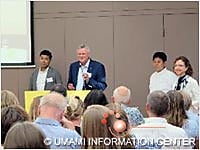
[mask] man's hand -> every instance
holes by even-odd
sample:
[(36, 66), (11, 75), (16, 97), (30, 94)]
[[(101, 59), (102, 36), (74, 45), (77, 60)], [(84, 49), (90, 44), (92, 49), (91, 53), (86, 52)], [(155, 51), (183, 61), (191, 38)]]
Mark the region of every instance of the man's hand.
[(67, 86), (69, 90), (75, 90), (75, 88), (72, 83), (69, 83), (68, 86)]
[(73, 122), (69, 121), (68, 119), (63, 116), (62, 120), (61, 121), (62, 126), (65, 128), (72, 129), (70, 130), (75, 130), (75, 126), (74, 126)]
[(82, 74), (84, 81), (86, 81), (87, 84), (89, 81), (90, 76), (89, 75), (88, 73), (83, 73), (83, 76)]

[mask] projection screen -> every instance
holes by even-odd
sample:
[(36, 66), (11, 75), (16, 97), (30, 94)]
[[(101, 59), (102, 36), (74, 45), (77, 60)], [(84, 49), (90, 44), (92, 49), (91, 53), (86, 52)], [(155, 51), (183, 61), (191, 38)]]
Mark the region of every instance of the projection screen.
[(0, 0), (0, 55), (1, 67), (3, 68), (16, 67), (14, 68), (21, 67), (29, 67), (34, 66), (34, 57), (33, 44), (34, 46), (33, 39), (33, 2), (31, 2), (27, 0)]

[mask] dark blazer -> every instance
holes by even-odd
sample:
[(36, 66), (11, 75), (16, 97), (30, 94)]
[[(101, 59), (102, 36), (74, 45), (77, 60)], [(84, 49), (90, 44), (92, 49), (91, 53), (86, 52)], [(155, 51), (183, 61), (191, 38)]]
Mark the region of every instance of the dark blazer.
[[(46, 78), (45, 83), (44, 91), (45, 90), (51, 90), (52, 86), (54, 86), (56, 84), (61, 83), (62, 85), (62, 81), (60, 73), (58, 71), (51, 67), (49, 67)], [(34, 72), (33, 72), (31, 77), (30, 80), (29, 86), (29, 90), (37, 90), (37, 87), (36, 82), (39, 70), (39, 68), (36, 68)], [(48, 81), (47, 79), (49, 78), (52, 78), (53, 80), (49, 82)]]
[[(103, 64), (99, 62), (95, 61), (91, 59), (90, 60), (89, 66), (87, 72), (91, 73), (91, 78), (90, 78), (88, 83), (85, 83), (85, 85), (84, 89), (89, 90), (97, 89), (100, 90), (105, 90), (105, 89), (107, 86), (106, 81), (106, 77), (105, 68)], [(69, 76), (67, 84), (72, 83), (76, 89), (78, 73), (80, 65), (79, 61), (77, 61), (73, 63), (70, 66), (69, 72)]]

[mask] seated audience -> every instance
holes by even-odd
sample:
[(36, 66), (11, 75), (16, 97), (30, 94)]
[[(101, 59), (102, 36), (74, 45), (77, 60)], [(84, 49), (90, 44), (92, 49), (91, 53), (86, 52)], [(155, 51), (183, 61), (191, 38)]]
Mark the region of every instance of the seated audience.
[(5, 107), (1, 109), (1, 144), (3, 144), (7, 133), (8, 131), (14, 123), (19, 122), (29, 121), (30, 119), (26, 111), (19, 105), (10, 105), (12, 106)]
[[(149, 149), (151, 148), (156, 149), (165, 148), (170, 149), (179, 148), (177, 149), (184, 148), (191, 148), (191, 143), (187, 142), (190, 143), (187, 145), (182, 142), (176, 140), (179, 139), (184, 139), (188, 138), (187, 134), (186, 133), (182, 128), (174, 126), (168, 123), (165, 117), (169, 110), (170, 104), (170, 100), (168, 96), (168, 95), (161, 91), (154, 91), (147, 96), (146, 109), (146, 110), (148, 117), (146, 121), (145, 119), (145, 123), (138, 126), (136, 128), (132, 128), (132, 134), (136, 136), (137, 141), (136, 148)], [(166, 145), (166, 140), (172, 140), (172, 142), (168, 142)], [(142, 143), (141, 139), (145, 139), (146, 140)], [(193, 141), (192, 145), (195, 142)]]
[(198, 129), (199, 129), (197, 122), (195, 120), (189, 119), (186, 113), (184, 106), (184, 102), (183, 97), (181, 93), (177, 91), (169, 91), (167, 93), (170, 99), (170, 110), (168, 115), (167, 118), (168, 123), (169, 123), (178, 127), (179, 127), (183, 128), (189, 137), (193, 137), (193, 138), (197, 137), (199, 133)]
[[(105, 106), (107, 107), (115, 113), (115, 114), (118, 113), (120, 114), (120, 117), (116, 119), (118, 119), (123, 120), (126, 124), (126, 129), (124, 133), (127, 134), (128, 131), (129, 133), (130, 128), (131, 130), (130, 126), (127, 114), (122, 108), (120, 104), (118, 103), (110, 103)], [(121, 134), (123, 134), (122, 132)]]
[(19, 103), (18, 99), (14, 93), (8, 90), (2, 90), (1, 93), (1, 108), (7, 107), (11, 105), (15, 105), (19, 104)]
[(80, 122), (81, 124), (81, 117), (83, 113), (83, 103), (81, 99), (77, 96), (73, 97), (72, 97), (68, 99), (68, 104), (66, 108), (66, 110), (64, 115), (70, 122), (71, 120), (73, 124), (74, 124), (76, 132), (77, 131), (81, 136)]
[[(198, 110), (192, 105), (192, 101), (190, 95), (185, 92), (181, 90), (182, 91), (178, 91), (182, 94), (184, 102), (184, 109), (186, 110), (186, 114), (187, 114), (189, 120), (193, 120), (196, 121), (197, 125), (197, 131), (199, 131), (199, 119)], [(196, 149), (199, 149), (199, 134), (196, 138), (195, 136), (195, 146), (192, 148)]]
[(187, 115), (194, 114), (198, 116), (199, 115), (199, 111), (196, 109), (194, 105), (192, 105), (192, 100), (189, 94), (184, 91), (178, 91), (182, 94), (184, 102), (184, 107), (186, 111)]
[(57, 84), (56, 84), (52, 87), (50, 91), (53, 92), (53, 91), (57, 92), (61, 94), (65, 97), (67, 96), (67, 89), (63, 84), (59, 83)]
[[(53, 142), (51, 143), (50, 144), (50, 148), (57, 149), (59, 148), (72, 149), (72, 148), (79, 149), (80, 147), (79, 143), (76, 143), (76, 139), (77, 139), (81, 138), (75, 130), (72, 130), (62, 127), (66, 122), (64, 122), (64, 113), (67, 103), (66, 98), (62, 95), (58, 93), (54, 92), (52, 92), (42, 97), (40, 101), (39, 110), (39, 116), (35, 121), (36, 125), (42, 130), (47, 138)], [(74, 142), (73, 143), (69, 141), (66, 139), (68, 139)], [(55, 141), (60, 141), (60, 143), (58, 143)], [(63, 142), (59, 140), (64, 140), (64, 142)]]
[(41, 100), (42, 96), (38, 96), (34, 98), (32, 102), (30, 107), (29, 114), (31, 121), (35, 121), (36, 119), (39, 115), (38, 109), (40, 102), (40, 98)]
[(11, 127), (7, 134), (4, 145), (5, 150), (6, 149), (42, 149), (49, 148), (49, 146), (44, 144), (45, 137), (44, 135), (36, 125), (31, 122), (23, 122), (21, 123), (17, 123)]
[[(116, 112), (104, 106), (98, 105), (92, 105), (87, 108), (83, 115), (82, 126), (82, 136), (85, 140), (85, 142), (82, 146), (82, 148), (87, 149), (103, 149), (130, 148), (134, 148), (134, 145), (132, 141), (129, 137), (130, 137), (129, 132), (129, 127), (128, 118), (124, 115), (119, 112)], [(117, 141), (110, 144), (105, 144), (108, 142), (99, 142), (96, 144), (90, 141), (95, 140), (95, 139), (98, 140), (102, 139), (102, 141), (107, 140), (107, 141), (115, 139)], [(121, 143), (117, 143), (119, 142), (118, 140), (120, 139), (125, 141)], [(128, 144), (127, 140), (128, 141), (130, 142)]]
[(144, 120), (143, 116), (139, 110), (135, 107), (128, 107), (128, 104), (130, 104), (131, 98), (130, 100), (131, 94), (131, 90), (124, 86), (120, 86), (114, 90), (112, 98), (112, 102), (113, 101), (121, 104), (122, 110), (123, 108), (126, 113), (127, 113), (130, 125), (133, 127), (141, 124), (144, 123)]
[(87, 95), (84, 100), (84, 110), (86, 110), (88, 106), (97, 104), (98, 105), (102, 105), (104, 106), (108, 104), (108, 100), (107, 100), (106, 96), (102, 90), (94, 90), (90, 91)]

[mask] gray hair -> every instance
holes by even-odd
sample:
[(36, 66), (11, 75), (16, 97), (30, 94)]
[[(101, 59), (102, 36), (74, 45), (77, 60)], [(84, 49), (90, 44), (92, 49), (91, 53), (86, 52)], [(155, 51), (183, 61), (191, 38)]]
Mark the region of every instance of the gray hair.
[(78, 49), (80, 49), (84, 48), (90, 52), (90, 50), (89, 46), (85, 44), (80, 44), (82, 45), (79, 45)]
[(155, 91), (151, 93), (147, 96), (147, 104), (151, 105), (150, 106), (150, 111), (156, 115), (158, 117), (160, 117), (168, 113), (170, 105), (170, 100), (167, 94), (162, 91)]
[(42, 97), (40, 101), (40, 105), (38, 106), (46, 105), (50, 105), (57, 108), (61, 110), (65, 110), (65, 109), (67, 105), (67, 99), (61, 94), (56, 92), (52, 92)]
[(128, 88), (124, 86), (120, 86), (113, 91), (113, 96), (116, 102), (126, 104), (128, 103), (130, 99), (131, 93), (130, 89), (128, 89)]

